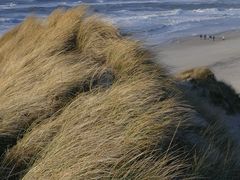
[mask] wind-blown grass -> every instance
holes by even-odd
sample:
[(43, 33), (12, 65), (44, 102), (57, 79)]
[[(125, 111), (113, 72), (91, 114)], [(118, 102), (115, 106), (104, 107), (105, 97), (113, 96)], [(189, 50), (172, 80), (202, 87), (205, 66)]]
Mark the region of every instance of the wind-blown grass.
[[(62, 10), (56, 10), (46, 19), (29, 18), (9, 32), (0, 38), (0, 131), (1, 157), (0, 175), (1, 179), (162, 179), (176, 179), (202, 177), (209, 176), (208, 172), (196, 171), (211, 161), (217, 162), (222, 159), (222, 151), (218, 151), (219, 156), (215, 159), (209, 158), (195, 169), (195, 162), (200, 162), (203, 151), (207, 150), (209, 154), (216, 152), (216, 148), (200, 147), (188, 140), (189, 134), (196, 134), (204, 139), (203, 133), (195, 128), (205, 129), (204, 122), (184, 99), (174, 80), (167, 73), (165, 68), (152, 62), (154, 56), (137, 42), (121, 36), (116, 28), (97, 17), (88, 14), (85, 7), (78, 7), (66, 11)], [(228, 162), (233, 169), (237, 167), (232, 159)], [(216, 167), (212, 166), (205, 170), (211, 172)], [(234, 177), (235, 173), (228, 176)]]

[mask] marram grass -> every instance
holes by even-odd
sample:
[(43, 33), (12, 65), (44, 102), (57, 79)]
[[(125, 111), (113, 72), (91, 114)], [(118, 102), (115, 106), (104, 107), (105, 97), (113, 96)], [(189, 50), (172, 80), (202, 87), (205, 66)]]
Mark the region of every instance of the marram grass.
[[(56, 10), (47, 19), (39, 19), (31, 16), (0, 38), (0, 151), (1, 155), (0, 168), (0, 179), (23, 179), (27, 180), (38, 179), (152, 179), (168, 180), (172, 179), (227, 178), (239, 178), (238, 165), (235, 158), (227, 158), (234, 155), (235, 151), (230, 148), (228, 153), (224, 152), (226, 148), (221, 148), (221, 136), (217, 144), (212, 143), (211, 134), (206, 132), (211, 124), (203, 124), (204, 120), (185, 99), (183, 94), (176, 85), (175, 80), (169, 76), (164, 66), (153, 63), (154, 55), (137, 42), (121, 36), (117, 29), (100, 18), (89, 13), (86, 7), (81, 6), (68, 10)], [(227, 133), (224, 134), (222, 146), (226, 144)], [(198, 137), (194, 143), (192, 137)]]

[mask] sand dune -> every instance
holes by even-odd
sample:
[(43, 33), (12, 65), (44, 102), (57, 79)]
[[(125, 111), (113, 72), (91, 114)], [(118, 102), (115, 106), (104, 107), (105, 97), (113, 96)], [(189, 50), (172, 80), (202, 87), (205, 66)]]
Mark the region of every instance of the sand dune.
[[(234, 117), (238, 112), (228, 110), (237, 103), (230, 103), (224, 99), (219, 102), (228, 102), (214, 111), (214, 104), (207, 98), (216, 95), (219, 100), (224, 94), (212, 87), (207, 87), (205, 91), (210, 93), (204, 98), (190, 89), (191, 84), (179, 81), (170, 75), (163, 65), (154, 63), (155, 57), (151, 52), (135, 41), (121, 35), (116, 28), (87, 11), (85, 7), (78, 7), (67, 10), (56, 10), (47, 19), (29, 18), (0, 38), (0, 179), (22, 179), (26, 180), (41, 179), (134, 179), (153, 179), (166, 180), (207, 178), (212, 179), (239, 179), (239, 143), (222, 121), (222, 114), (231, 113), (227, 116)], [(239, 98), (231, 88), (230, 93), (234, 98), (233, 102), (238, 102)], [(187, 87), (182, 89), (183, 83)]]

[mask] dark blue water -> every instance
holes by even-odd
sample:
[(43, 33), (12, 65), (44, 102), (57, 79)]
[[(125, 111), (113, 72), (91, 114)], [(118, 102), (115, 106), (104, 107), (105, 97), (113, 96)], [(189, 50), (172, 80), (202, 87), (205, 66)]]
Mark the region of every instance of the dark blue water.
[(84, 0), (80, 1), (74, 0), (50, 0), (0, 0), (0, 33), (3, 33), (13, 26), (21, 22), (27, 15), (36, 15), (42, 17), (47, 16), (50, 12), (56, 8), (69, 8), (81, 4), (86, 4), (90, 5), (91, 9), (96, 12), (105, 14), (106, 18), (120, 28), (122, 32), (130, 34), (137, 38), (152, 44), (158, 44), (175, 38), (194, 35), (201, 33), (216, 33), (231, 30), (240, 29), (240, 1), (236, 0)]

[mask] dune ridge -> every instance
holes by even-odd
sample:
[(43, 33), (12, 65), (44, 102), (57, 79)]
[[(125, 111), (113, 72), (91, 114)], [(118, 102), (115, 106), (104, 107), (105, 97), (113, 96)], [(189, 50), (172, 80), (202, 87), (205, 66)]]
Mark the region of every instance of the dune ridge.
[(239, 177), (239, 164), (236, 157), (238, 150), (228, 131), (216, 123), (216, 118), (202, 116), (195, 108), (194, 104), (190, 104), (174, 78), (169, 76), (165, 67), (154, 63), (155, 56), (149, 51), (143, 48), (140, 43), (122, 36), (117, 29), (97, 16), (89, 13), (86, 7), (82, 6), (67, 10), (56, 10), (46, 19), (31, 17), (1, 37), (0, 42), (0, 149), (1, 156), (0, 167), (0, 179), (167, 179), (195, 179), (204, 177), (222, 179)]

